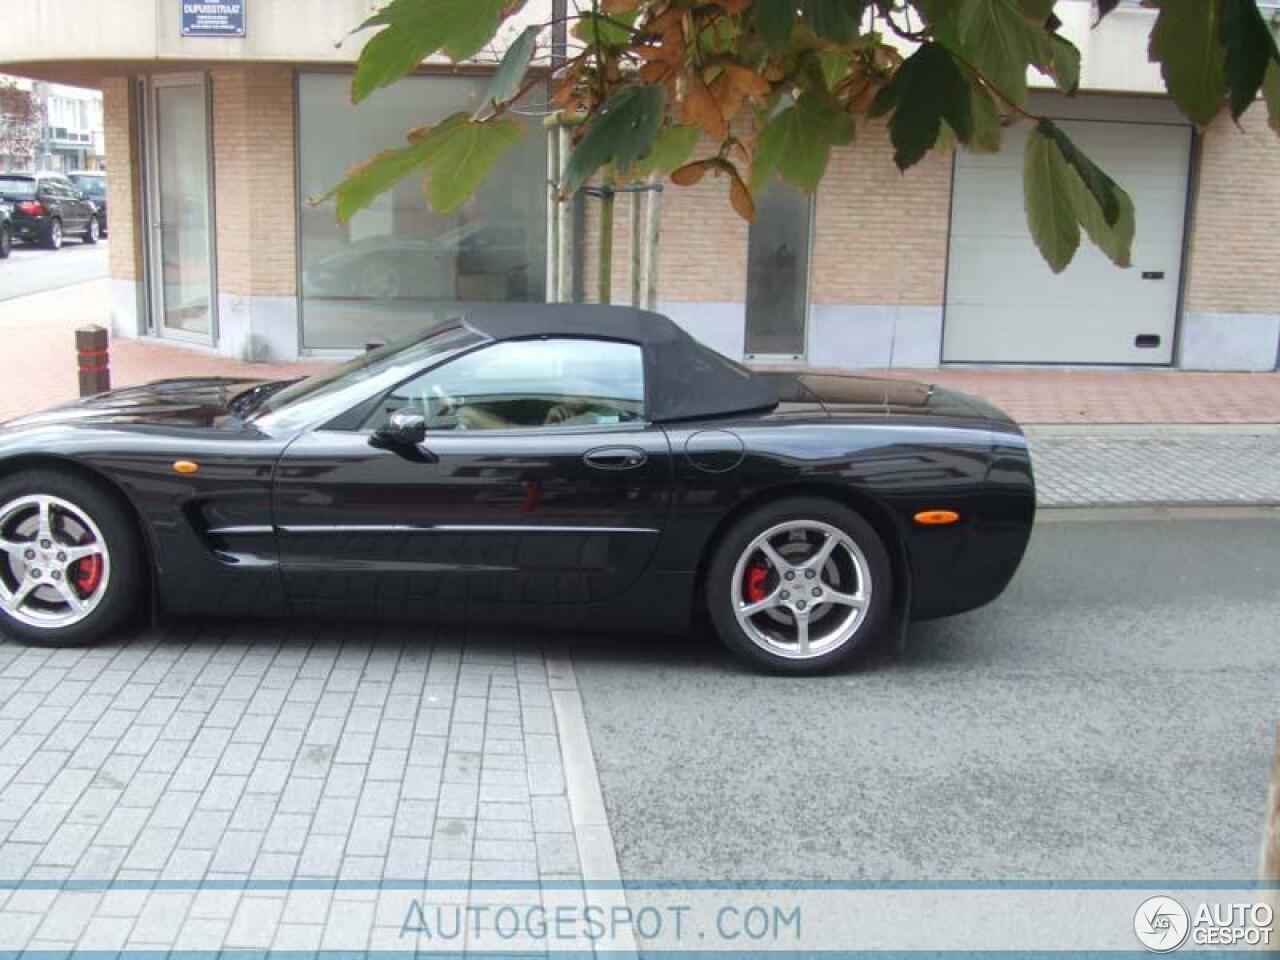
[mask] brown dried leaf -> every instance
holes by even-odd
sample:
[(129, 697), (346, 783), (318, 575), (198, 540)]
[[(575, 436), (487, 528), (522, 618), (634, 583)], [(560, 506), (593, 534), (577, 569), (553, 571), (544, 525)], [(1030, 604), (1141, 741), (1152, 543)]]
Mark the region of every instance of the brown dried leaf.
[(715, 164), (709, 160), (702, 160), (689, 163), (673, 171), (671, 175), (672, 182), (680, 186), (691, 186), (699, 182)]
[(695, 74), (689, 77), (685, 99), (682, 108), (682, 117), (684, 121), (696, 125), (716, 141), (721, 141), (727, 136), (728, 126), (715, 97), (702, 79)]
[(664, 81), (673, 68), (670, 64), (660, 61), (655, 61), (643, 65), (638, 72), (638, 76), (641, 81), (647, 83), (658, 83)]
[(732, 82), (744, 95), (756, 97), (764, 97), (771, 91), (771, 83), (754, 70), (739, 64), (731, 63), (724, 66), (725, 74), (731, 78)]
[(756, 210), (754, 201), (748, 188), (736, 171), (732, 172), (730, 188), (730, 201), (735, 211), (745, 220), (751, 223), (755, 218)]

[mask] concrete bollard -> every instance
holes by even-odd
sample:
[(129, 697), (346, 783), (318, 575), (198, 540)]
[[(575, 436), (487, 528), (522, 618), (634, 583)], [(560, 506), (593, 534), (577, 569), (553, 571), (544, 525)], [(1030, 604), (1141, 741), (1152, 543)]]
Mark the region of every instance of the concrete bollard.
[(110, 391), (110, 364), (108, 331), (99, 325), (89, 325), (75, 330), (75, 340), (79, 377), (79, 391), (81, 398)]

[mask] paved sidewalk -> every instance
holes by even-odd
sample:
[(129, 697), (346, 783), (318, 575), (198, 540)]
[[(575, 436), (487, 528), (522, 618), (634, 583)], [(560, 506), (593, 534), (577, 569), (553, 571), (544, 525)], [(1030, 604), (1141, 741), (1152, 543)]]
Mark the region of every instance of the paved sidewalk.
[[(892, 375), (926, 380), (982, 396), (1025, 423), (1280, 423), (1280, 373), (1205, 373), (1163, 369), (1129, 370), (946, 367), (935, 370), (897, 371)], [(100, 281), (0, 303), (0, 329), (17, 348), (0, 353), (0, 419), (76, 397), (72, 332), (86, 322), (108, 325), (108, 282)], [(291, 377), (322, 369), (323, 363), (268, 365), (240, 363), (190, 348), (120, 339), (112, 343), (113, 383), (119, 386), (167, 377), (219, 374), (254, 377)]]
[[(377, 888), (421, 891), (426, 883), (443, 886), (467, 903), (468, 888), (501, 882), (529, 885), (526, 895), (538, 903), (541, 886), (571, 891), (584, 875), (552, 695), (578, 698), (567, 654), (528, 635), (356, 626), (186, 623), (97, 649), (46, 651), (0, 642), (0, 950), (166, 948), (214, 944), (245, 949), (403, 949), (404, 902), (389, 916), (374, 910)], [(572, 773), (578, 806), (599, 783), (579, 766)], [(606, 827), (612, 876), (598, 867), (599, 850), (588, 854), (589, 878), (617, 879)], [(586, 742), (580, 704), (567, 736)], [(289, 890), (300, 883), (309, 895), (295, 898)], [(57, 889), (70, 882), (75, 904)]]
[(1280, 505), (1280, 430), (1261, 427), (1178, 429), (1159, 430), (1139, 427), (1111, 429), (1095, 426), (1071, 428), (1033, 427), (1027, 429), (1037, 481), (1037, 498), (1041, 507), (1140, 505)]

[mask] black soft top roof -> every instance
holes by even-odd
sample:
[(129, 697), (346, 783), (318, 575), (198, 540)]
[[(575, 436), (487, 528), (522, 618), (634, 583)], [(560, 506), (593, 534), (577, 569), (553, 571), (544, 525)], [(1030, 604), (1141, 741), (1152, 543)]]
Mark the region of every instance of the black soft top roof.
[(766, 380), (703, 345), (664, 315), (627, 307), (569, 304), (487, 304), (468, 307), (458, 318), (479, 333), (495, 341), (561, 336), (616, 340), (638, 344), (644, 349), (647, 417), (652, 423), (696, 419), (772, 409), (779, 402), (775, 391)]

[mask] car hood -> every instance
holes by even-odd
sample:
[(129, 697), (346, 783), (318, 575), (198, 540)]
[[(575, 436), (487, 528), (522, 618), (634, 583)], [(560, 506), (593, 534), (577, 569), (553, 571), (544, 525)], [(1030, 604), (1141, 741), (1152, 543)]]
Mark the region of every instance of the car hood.
[(162, 424), (177, 426), (210, 426), (216, 418), (230, 413), (230, 404), (237, 397), (263, 383), (258, 380), (230, 378), (183, 378), (158, 381), (140, 386), (127, 387), (7, 421), (3, 426), (6, 430), (53, 425)]
[(835, 371), (813, 371), (789, 372), (772, 371), (761, 373), (774, 388), (783, 402), (791, 404), (808, 402), (821, 407), (830, 415), (866, 414), (870, 408), (890, 413), (917, 414), (969, 421), (979, 419), (995, 423), (1012, 425), (1014, 421), (1007, 414), (982, 399), (935, 385), (904, 379), (865, 376)]

